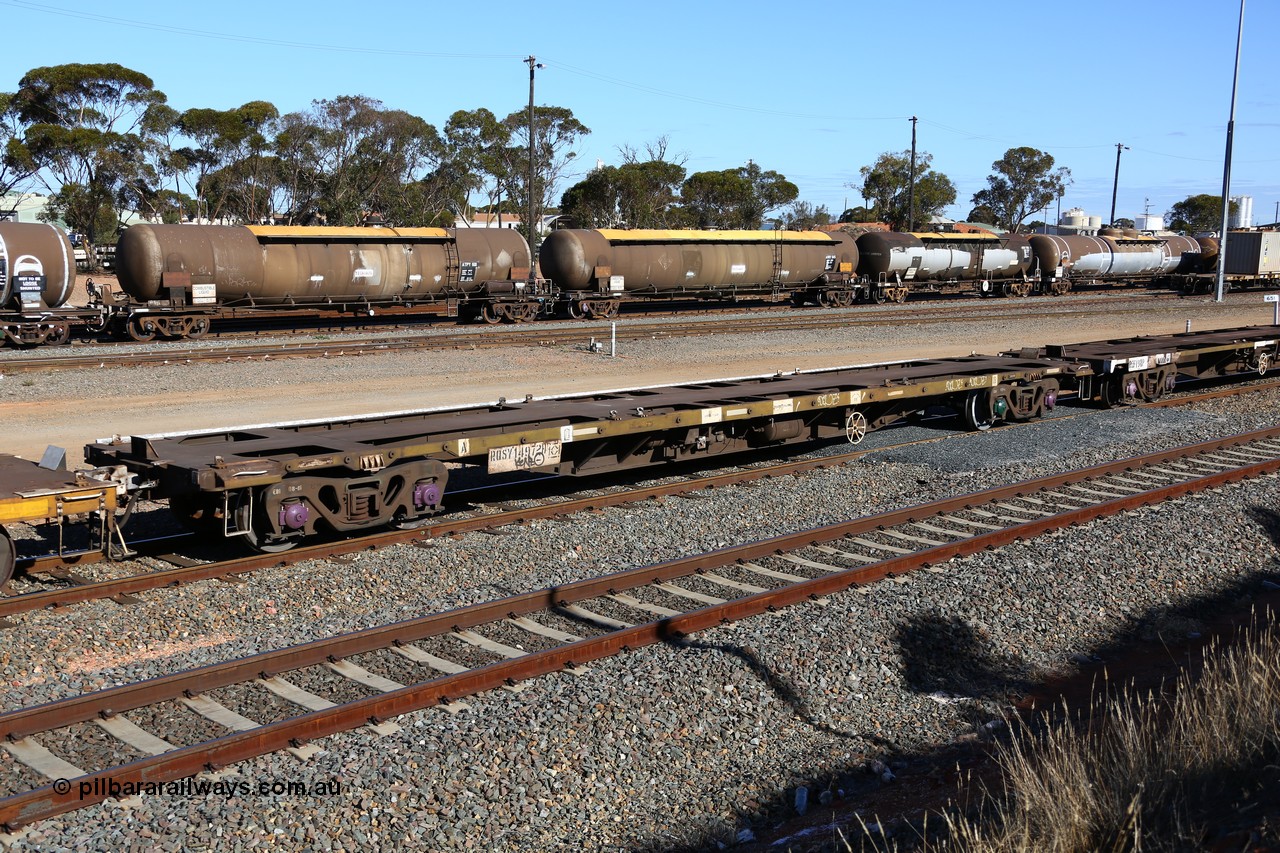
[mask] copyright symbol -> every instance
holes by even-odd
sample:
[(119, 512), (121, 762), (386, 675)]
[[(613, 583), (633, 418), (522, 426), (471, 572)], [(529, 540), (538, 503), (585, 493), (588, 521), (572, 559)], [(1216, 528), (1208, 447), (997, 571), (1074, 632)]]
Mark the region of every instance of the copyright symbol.
[(55, 793), (60, 795), (64, 795), (70, 791), (71, 787), (71, 783), (65, 778), (59, 778), (54, 781), (52, 787)]

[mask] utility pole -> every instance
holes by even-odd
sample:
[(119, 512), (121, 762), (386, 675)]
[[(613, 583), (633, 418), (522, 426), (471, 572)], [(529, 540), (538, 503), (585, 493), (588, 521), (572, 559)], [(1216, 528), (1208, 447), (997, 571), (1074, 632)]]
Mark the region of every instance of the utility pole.
[(1228, 223), (1230, 196), (1230, 180), (1237, 87), (1239, 73), (1245, 1), (1241, 0), (1240, 7), (1237, 42), (1229, 118), (1227, 127), (1222, 196), (1222, 212), (1218, 262), (1217, 269), (1215, 302), (1224, 301), (1225, 283), (1225, 268), (1227, 255)]
[(529, 66), (528, 140), (529, 144), (528, 198), (527, 227), (530, 251), (528, 281), (532, 285), (535, 280), (535, 261), (537, 230), (535, 223), (535, 169), (536, 129), (534, 113), (534, 98), (535, 70), (546, 66), (536, 62), (536, 57), (531, 55), (524, 60)]
[(1116, 143), (1117, 151), (1114, 182), (1113, 185), (1113, 194), (1109, 224), (1114, 226), (1115, 222), (1116, 203), (1118, 188), (1118, 178), (1120, 163), (1120, 159), (1122, 150), (1128, 150), (1128, 146), (1123, 145), (1123, 143)]
[(908, 201), (909, 211), (908, 233), (915, 231), (915, 217), (914, 188), (916, 161), (916, 126), (918, 119), (916, 116), (912, 116), (910, 120), (912, 124), (912, 132), (910, 166), (909, 175), (909, 197)]

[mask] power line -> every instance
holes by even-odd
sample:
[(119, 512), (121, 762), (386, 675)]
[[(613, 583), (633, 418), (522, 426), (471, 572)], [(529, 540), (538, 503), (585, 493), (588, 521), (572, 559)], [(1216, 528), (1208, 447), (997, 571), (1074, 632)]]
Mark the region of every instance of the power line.
[(25, 0), (0, 0), (5, 5), (29, 11), (130, 28), (177, 34), (207, 39), (310, 50), (360, 54), (461, 59), (484, 59), (507, 60), (520, 58), (518, 54), (475, 54), (447, 53), (375, 48), (301, 42), (203, 30), (123, 18), (76, 10), (63, 9)]

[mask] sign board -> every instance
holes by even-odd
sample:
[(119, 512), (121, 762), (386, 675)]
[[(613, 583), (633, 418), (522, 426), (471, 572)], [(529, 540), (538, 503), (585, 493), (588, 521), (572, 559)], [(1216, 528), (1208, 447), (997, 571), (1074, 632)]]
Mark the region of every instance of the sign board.
[(488, 462), (488, 473), (500, 473), (532, 469), (545, 466), (558, 464), (561, 460), (562, 444), (559, 440), (548, 441), (493, 448), (489, 449)]
[(215, 304), (217, 300), (217, 286), (214, 282), (204, 284), (193, 284), (191, 287), (191, 303), (194, 305), (211, 304)]
[(1264, 302), (1269, 303), (1273, 303), (1280, 302), (1280, 295), (1276, 294), (1268, 294), (1264, 296)]

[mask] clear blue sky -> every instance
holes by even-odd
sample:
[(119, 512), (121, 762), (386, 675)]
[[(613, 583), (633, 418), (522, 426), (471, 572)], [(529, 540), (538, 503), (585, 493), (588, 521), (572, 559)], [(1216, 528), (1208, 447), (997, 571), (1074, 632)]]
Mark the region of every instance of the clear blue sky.
[[(1012, 2), (777, 3), (763, 2), (484, 2), (242, 2), (0, 0), (7, 47), (1, 59), (0, 88), (11, 92), (30, 68), (73, 62), (117, 62), (150, 76), (174, 108), (225, 108), (267, 99), (285, 113), (337, 95), (366, 95), (441, 127), (454, 110), (488, 107), (500, 117), (527, 104), (527, 54), (546, 64), (537, 74), (537, 102), (567, 107), (593, 131), (579, 146), (579, 175), (600, 160), (617, 165), (620, 145), (640, 147), (664, 134), (690, 172), (737, 167), (750, 159), (796, 182), (801, 197), (834, 213), (860, 203), (858, 169), (885, 151), (910, 148), (910, 115), (919, 116), (918, 145), (958, 187), (952, 216), (965, 217), (994, 162), (1010, 147), (1026, 144), (1051, 153), (1075, 178), (1061, 204), (1108, 216), (1118, 142), (1123, 142), (1117, 216), (1162, 212), (1191, 193), (1220, 193), (1239, 9), (1238, 0), (1074, 0), (1068, 3)], [(1280, 32), (1280, 9), (1274, 0), (1248, 0), (1235, 128), (1232, 193), (1254, 196), (1255, 222), (1272, 221), (1280, 192), (1280, 85), (1273, 37)]]

